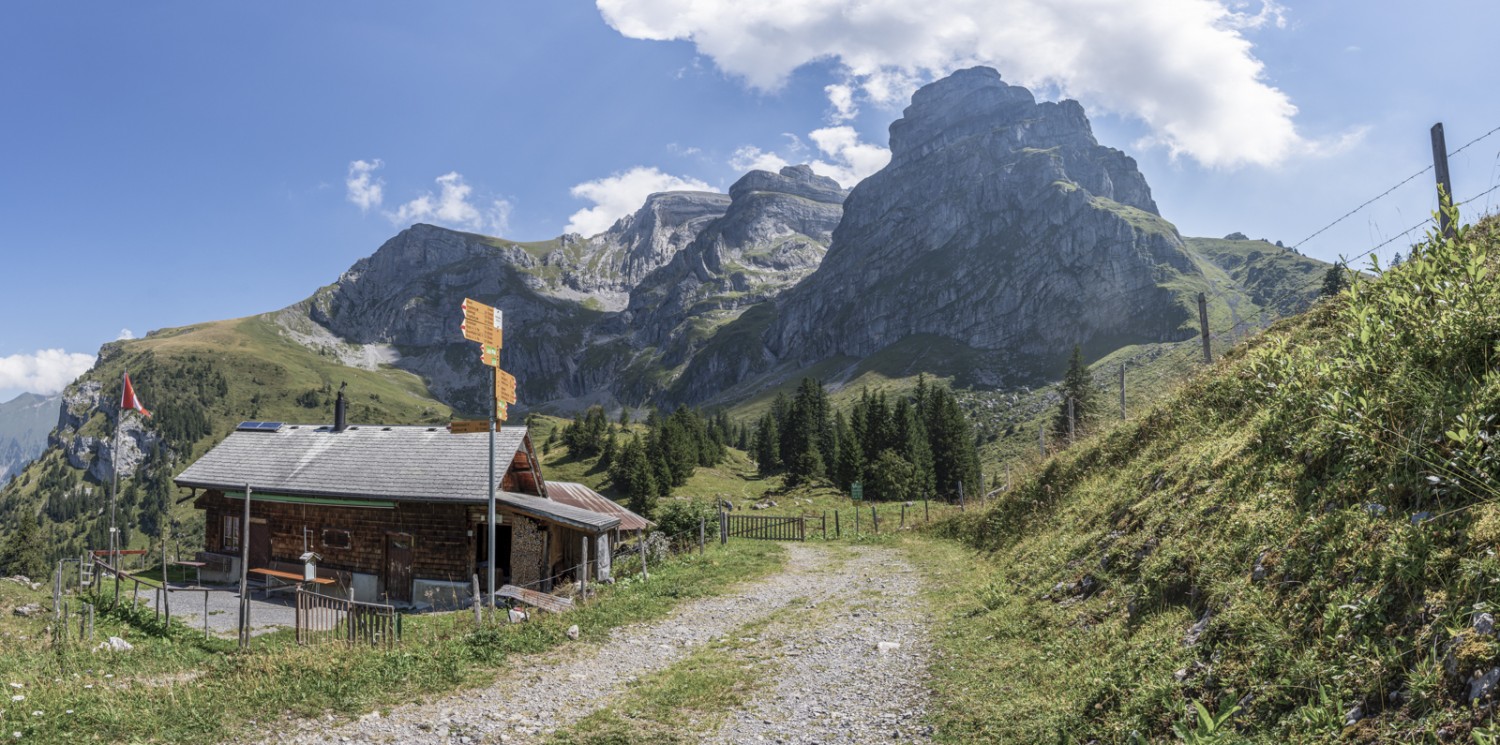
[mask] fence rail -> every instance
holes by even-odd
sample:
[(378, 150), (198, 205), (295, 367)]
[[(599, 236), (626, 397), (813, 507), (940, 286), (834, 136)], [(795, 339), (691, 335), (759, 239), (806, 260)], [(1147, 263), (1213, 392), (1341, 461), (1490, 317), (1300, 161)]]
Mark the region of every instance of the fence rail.
[(373, 646), (392, 647), (401, 641), (401, 616), (392, 605), (366, 603), (323, 595), (299, 587), (296, 591), (295, 629), (297, 644), (302, 645), (341, 642), (348, 644), (367, 644)]
[(806, 519), (802, 517), (742, 515), (725, 514), (725, 530), (728, 537), (785, 541), (806, 541)]

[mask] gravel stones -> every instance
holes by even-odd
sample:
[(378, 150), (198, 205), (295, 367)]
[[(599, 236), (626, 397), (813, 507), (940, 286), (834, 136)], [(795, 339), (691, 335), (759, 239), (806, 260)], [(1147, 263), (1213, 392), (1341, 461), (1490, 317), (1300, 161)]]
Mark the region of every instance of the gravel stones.
[[(749, 623), (774, 618), (760, 638), (781, 643), (776, 658), (765, 662), (767, 688), (746, 710), (733, 713), (715, 742), (814, 742), (925, 741), (926, 663), (925, 619), (919, 605), (920, 582), (914, 571), (890, 549), (858, 547), (849, 561), (838, 562), (832, 550), (806, 544), (788, 544), (788, 561), (783, 571), (720, 596), (687, 602), (659, 621), (617, 628), (603, 645), (573, 645), (540, 657), (515, 658), (489, 688), (462, 691), (422, 704), (411, 704), (331, 728), (322, 720), (299, 720), (284, 726), (271, 743), (460, 743), (464, 737), (473, 742), (535, 743), (609, 703), (631, 681), (674, 664), (712, 640), (742, 636), (737, 630)], [(857, 617), (848, 612), (844, 602), (869, 604)], [(900, 645), (883, 654), (875, 651), (880, 641)], [(807, 608), (787, 609), (796, 598), (809, 600)]]

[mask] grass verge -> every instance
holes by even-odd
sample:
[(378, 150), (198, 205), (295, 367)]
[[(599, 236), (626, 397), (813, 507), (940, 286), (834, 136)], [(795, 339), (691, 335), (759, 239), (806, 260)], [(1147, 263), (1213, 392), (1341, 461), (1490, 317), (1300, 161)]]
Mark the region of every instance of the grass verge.
[(566, 627), (578, 624), (585, 642), (602, 641), (610, 628), (660, 617), (682, 601), (719, 594), (736, 583), (773, 572), (782, 564), (783, 548), (773, 543), (736, 542), (702, 556), (684, 555), (653, 569), (649, 582), (630, 578), (603, 589), (596, 601), (561, 616), (541, 615), (531, 623), (476, 628), (469, 612), (408, 616), (402, 647), (389, 651), (329, 646), (298, 647), (286, 632), (257, 638), (250, 653), (235, 652), (231, 641), (211, 639), (175, 624), (169, 632), (161, 632), (150, 611), (119, 611), (98, 616), (98, 638), (121, 635), (136, 646), (132, 651), (118, 654), (91, 651), (85, 643), (50, 643), (47, 619), (5, 619), (0, 626), (0, 685), (23, 700), (1, 702), (0, 734), (20, 742), (127, 742), (204, 743), (235, 737), (262, 738), (274, 732), (267, 720), (332, 713), (346, 716), (492, 681), (498, 665), (516, 655), (544, 652), (567, 643)]

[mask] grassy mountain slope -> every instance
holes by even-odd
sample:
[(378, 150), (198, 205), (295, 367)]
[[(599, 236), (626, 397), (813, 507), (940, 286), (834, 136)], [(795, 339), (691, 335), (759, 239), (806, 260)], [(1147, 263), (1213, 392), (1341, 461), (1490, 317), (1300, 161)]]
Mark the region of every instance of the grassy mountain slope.
[[(137, 392), (156, 415), (150, 424), (176, 456), (173, 473), (178, 472), (230, 433), (241, 420), (265, 420), (314, 423), (332, 421), (332, 400), (340, 383), (347, 382), (351, 422), (408, 423), (446, 422), (451, 412), (447, 406), (431, 398), (417, 376), (390, 367), (368, 370), (344, 365), (328, 353), (321, 354), (290, 339), (268, 314), (159, 331), (140, 339), (105, 344), (96, 365), (64, 393), (75, 398), (89, 382), (101, 385), (100, 399), (110, 414), (84, 403), (73, 406), (77, 430), (64, 435), (110, 439), (114, 433), (113, 408), (119, 398), (121, 374), (128, 369)], [(75, 553), (99, 526), (98, 508), (107, 506), (108, 483), (99, 484), (69, 465), (62, 448), (53, 446), (0, 494), (0, 509), (9, 525), (17, 516), (35, 514), (44, 500), (84, 500), (87, 504), (67, 511), (81, 516), (49, 528), (53, 543)], [(188, 545), (196, 539), (201, 518), (187, 504), (173, 509), (188, 530), (177, 535)], [(138, 492), (127, 478), (121, 486), (127, 526)]]
[[(1428, 242), (1412, 261), (1274, 327), (1232, 352), (1153, 409), (1047, 460), (986, 514), (953, 520), (947, 531), (986, 552), (988, 583), (940, 642), (947, 653), (936, 674), (946, 702), (939, 727), (954, 741), (1157, 741), (1179, 735), (1192, 741), (1279, 742), (1456, 742), (1493, 736), (1489, 697), (1476, 680), (1500, 680), (1500, 646), (1483, 616), (1500, 605), (1500, 460), (1491, 444), (1500, 403), (1500, 282), (1500, 238), (1492, 221), (1451, 242)], [(1196, 705), (1233, 714), (1217, 729), (1194, 713)]]

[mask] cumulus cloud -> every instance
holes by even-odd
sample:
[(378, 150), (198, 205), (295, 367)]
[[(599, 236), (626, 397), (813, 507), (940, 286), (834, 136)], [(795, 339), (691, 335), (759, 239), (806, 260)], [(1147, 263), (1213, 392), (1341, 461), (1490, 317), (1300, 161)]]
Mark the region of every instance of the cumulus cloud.
[(94, 365), (94, 355), (67, 352), (61, 349), (43, 349), (31, 354), (16, 354), (0, 358), (0, 389), (18, 389), (28, 392), (46, 395), (57, 393)]
[(450, 172), (435, 179), (440, 189), (437, 193), (426, 193), (403, 204), (393, 211), (386, 211), (385, 215), (395, 225), (404, 226), (419, 222), (435, 224), (457, 229), (501, 235), (507, 231), (512, 205), (508, 200), (496, 198), (489, 199), (487, 204), (473, 198), (473, 189), (459, 172)]
[(383, 162), (379, 159), (367, 160), (350, 161), (346, 178), (347, 200), (360, 207), (362, 212), (368, 212), (371, 208), (380, 206), (383, 200), (383, 181), (372, 177), (373, 171), (383, 166)]
[(654, 167), (637, 166), (626, 171), (576, 185), (569, 191), (574, 197), (591, 201), (595, 206), (582, 209), (572, 214), (564, 232), (592, 236), (604, 232), (619, 219), (639, 209), (649, 195), (660, 192), (685, 190), (702, 191), (718, 191), (698, 179), (667, 174)]
[(1148, 142), (1211, 167), (1274, 164), (1310, 149), (1293, 124), (1297, 109), (1284, 92), (1271, 85), (1245, 33), (1268, 26), (1285, 27), (1285, 12), (1276, 1), (1214, 0), (992, 0), (813, 0), (749, 3), (732, 0), (596, 0), (605, 21), (628, 38), (688, 41), (725, 71), (762, 90), (777, 90), (794, 70), (810, 62), (833, 59), (841, 68), (841, 81), (827, 88), (835, 125), (857, 111), (856, 98), (887, 105), (902, 102), (917, 85), (960, 68), (982, 63), (997, 67), (1008, 80), (1078, 98), (1091, 108), (1139, 118), (1152, 130)]
[(116, 341), (127, 340), (132, 340), (136, 338), (134, 332), (128, 328), (122, 328), (116, 338)]
[(844, 187), (851, 187), (885, 166), (891, 158), (890, 151), (883, 147), (861, 141), (853, 127), (845, 125), (819, 129), (807, 134), (821, 157), (805, 158), (807, 148), (798, 137), (788, 135), (791, 141), (784, 154), (749, 145), (738, 148), (730, 158), (729, 165), (737, 171), (760, 170), (776, 171), (793, 162), (806, 162), (815, 173), (832, 178)]

